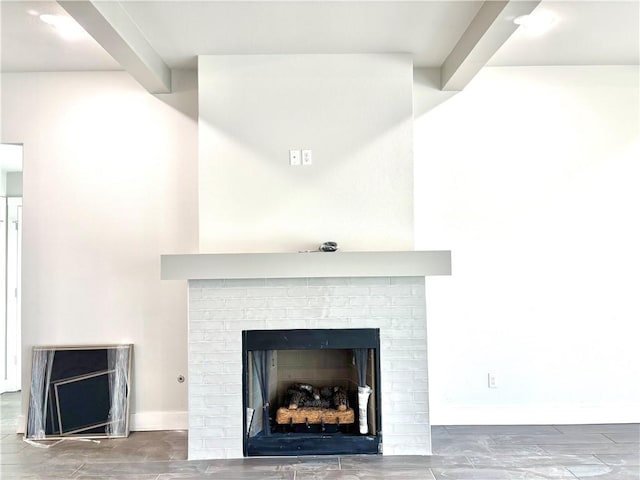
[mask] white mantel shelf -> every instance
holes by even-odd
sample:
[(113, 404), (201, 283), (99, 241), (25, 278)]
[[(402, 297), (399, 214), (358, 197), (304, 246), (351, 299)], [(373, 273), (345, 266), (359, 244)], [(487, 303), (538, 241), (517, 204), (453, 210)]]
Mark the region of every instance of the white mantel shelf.
[(426, 276), (451, 275), (451, 251), (398, 251), (376, 252), (340, 252), (278, 253), (206, 254), (161, 255), (161, 280), (209, 279), (299, 278), (326, 277), (359, 277)]

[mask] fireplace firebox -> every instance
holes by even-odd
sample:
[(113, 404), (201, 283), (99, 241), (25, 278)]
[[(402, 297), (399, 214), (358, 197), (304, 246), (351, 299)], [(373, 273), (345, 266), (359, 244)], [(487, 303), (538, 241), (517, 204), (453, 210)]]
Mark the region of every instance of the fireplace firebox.
[(381, 454), (382, 438), (380, 360), (380, 329), (364, 329), (244, 330), (242, 336), (244, 440), (243, 449), (245, 456), (367, 454)]

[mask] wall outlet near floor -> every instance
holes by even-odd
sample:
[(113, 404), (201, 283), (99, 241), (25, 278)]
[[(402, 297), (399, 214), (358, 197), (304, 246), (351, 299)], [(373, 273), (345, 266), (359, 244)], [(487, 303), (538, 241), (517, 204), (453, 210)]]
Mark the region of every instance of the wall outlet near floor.
[(498, 378), (496, 373), (490, 372), (488, 374), (488, 388), (498, 388)]

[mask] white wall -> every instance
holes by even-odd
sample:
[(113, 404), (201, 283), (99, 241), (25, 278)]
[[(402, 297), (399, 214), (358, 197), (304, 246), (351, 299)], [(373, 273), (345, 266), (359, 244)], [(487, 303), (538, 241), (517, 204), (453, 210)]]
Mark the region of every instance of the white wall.
[[(465, 90), (415, 121), (416, 249), (452, 249), (453, 277), (427, 281), (431, 410), (434, 424), (640, 422), (640, 306), (638, 302), (640, 261), (639, 187), (640, 172), (639, 67), (485, 68)], [(487, 389), (487, 372), (498, 373), (499, 389)]]
[[(315, 249), (324, 241), (336, 241), (345, 250), (404, 250), (413, 248), (412, 111), (412, 61), (409, 55), (277, 55), (207, 56), (199, 58), (200, 226), (200, 252), (259, 252)], [(312, 149), (314, 165), (306, 167), (289, 167), (289, 149)]]
[[(430, 100), (428, 74), (417, 88), (423, 96), (415, 123), (416, 249), (452, 249), (455, 275), (427, 281), (431, 410), (434, 423), (502, 423), (639, 421), (636, 405), (640, 404), (637, 301), (640, 239), (638, 229), (638, 70), (630, 67), (487, 68), (462, 92), (431, 110), (444, 96), (435, 89)], [(136, 345), (133, 407), (135, 428), (183, 428), (187, 405), (186, 384), (178, 384), (175, 376), (186, 371), (186, 285), (159, 281), (159, 254), (198, 252), (197, 201), (197, 95), (194, 74), (175, 76), (176, 94), (152, 97), (122, 72), (2, 74), (2, 142), (24, 143), (24, 230), (23, 383), (28, 379), (29, 349), (34, 344), (132, 342)], [(220, 220), (207, 223), (209, 239), (217, 250), (294, 250), (331, 238), (352, 249), (407, 248), (409, 206), (402, 191), (396, 204), (390, 193), (406, 182), (404, 159), (411, 146), (388, 144), (389, 138), (407, 138), (404, 94), (400, 105), (385, 105), (399, 120), (348, 117), (373, 124), (361, 131), (334, 118), (319, 144), (301, 113), (290, 121), (264, 92), (243, 91), (275, 125), (265, 130), (242, 125), (240, 116), (226, 125), (240, 133), (205, 126), (230, 156), (222, 158), (227, 180), (249, 197), (254, 208), (284, 230), (272, 236), (263, 222), (251, 238), (241, 206), (233, 204), (230, 190), (221, 206), (243, 219), (241, 223), (224, 223), (220, 231), (230, 242), (222, 244), (210, 231)], [(316, 154), (313, 168), (292, 170), (286, 165), (288, 148), (307, 144)], [(371, 207), (380, 191), (390, 196), (380, 219), (398, 213), (397, 227), (381, 231)], [(350, 231), (349, 242), (335, 230), (319, 230), (344, 213), (363, 228), (360, 236)], [(302, 212), (314, 218), (301, 235), (278, 222), (288, 217), (295, 228)], [(278, 182), (254, 182), (255, 178), (284, 177), (284, 191), (273, 193)], [(500, 388), (486, 389), (487, 371), (499, 373)], [(313, 88), (303, 96), (302, 89), (292, 96), (295, 106), (313, 98)], [(329, 209), (319, 208), (324, 196), (340, 200)], [(343, 147), (352, 140), (353, 152), (333, 150), (333, 139)], [(399, 57), (398, 73), (404, 82), (405, 61)], [(225, 159), (247, 162), (235, 170)], [(298, 199), (296, 208), (276, 200)]]
[(195, 73), (178, 72), (174, 77), (175, 94), (153, 97), (123, 72), (51, 73), (4, 74), (2, 80), (2, 142), (24, 143), (23, 325), (23, 385), (28, 385), (31, 347), (38, 344), (96, 344), (130, 342), (135, 343), (132, 407), (133, 429), (185, 428), (187, 404), (186, 385), (177, 383), (176, 377), (187, 372), (186, 284), (160, 280), (160, 253), (197, 252), (197, 94)]

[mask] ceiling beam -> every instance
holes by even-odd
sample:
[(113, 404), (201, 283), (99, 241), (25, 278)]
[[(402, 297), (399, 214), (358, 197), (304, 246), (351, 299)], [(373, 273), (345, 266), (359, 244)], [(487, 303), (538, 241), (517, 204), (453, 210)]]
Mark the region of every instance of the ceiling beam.
[(118, 1), (61, 0), (57, 2), (127, 71), (143, 86), (151, 93), (171, 93), (171, 71), (158, 54), (151, 46), (139, 29)]
[(495, 53), (513, 33), (518, 27), (512, 20), (518, 16), (531, 13), (540, 2), (540, 0), (527, 1), (513, 0), (509, 1), (485, 1), (456, 45), (444, 62), (441, 68), (441, 89), (449, 91), (461, 91), (486, 64)]

